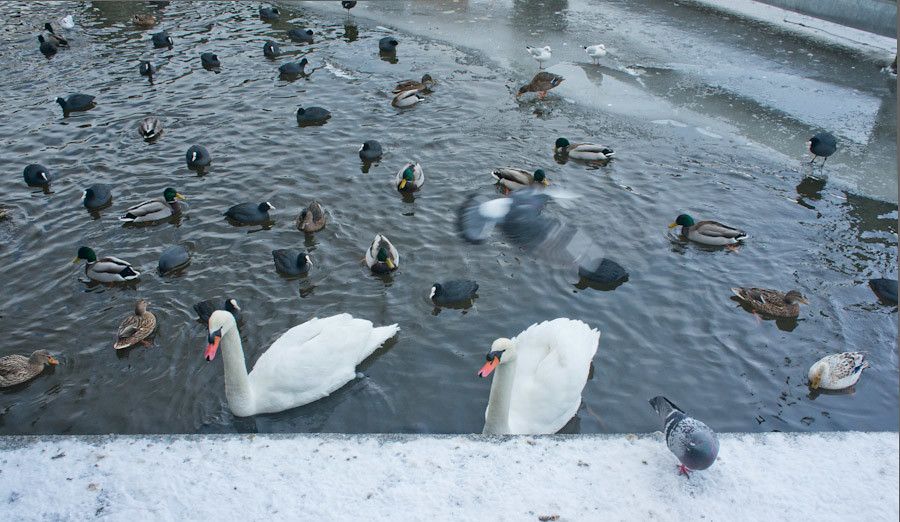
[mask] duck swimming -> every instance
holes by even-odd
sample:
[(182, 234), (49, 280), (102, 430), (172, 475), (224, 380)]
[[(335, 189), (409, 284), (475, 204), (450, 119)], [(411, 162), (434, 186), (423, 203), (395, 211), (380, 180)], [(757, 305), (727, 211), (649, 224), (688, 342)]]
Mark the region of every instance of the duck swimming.
[(615, 153), (610, 147), (602, 145), (586, 143), (570, 143), (568, 139), (564, 138), (558, 138), (554, 145), (554, 152), (568, 158), (592, 162), (603, 162), (607, 161), (613, 157)]
[(544, 71), (541, 71), (535, 75), (531, 81), (527, 84), (522, 86), (516, 94), (517, 97), (530, 92), (537, 92), (539, 99), (544, 99), (548, 91), (560, 85), (565, 79), (561, 76)]
[(5, 388), (24, 383), (33, 379), (39, 375), (44, 371), (46, 365), (56, 366), (59, 361), (45, 350), (36, 350), (28, 357), (17, 354), (9, 355), (0, 358), (0, 388)]
[(809, 304), (808, 300), (797, 290), (791, 290), (786, 293), (775, 290), (747, 287), (736, 287), (731, 289), (735, 296), (747, 304), (755, 311), (776, 317), (791, 318), (798, 317), (800, 310), (799, 303)]
[(419, 163), (408, 162), (399, 170), (395, 177), (395, 182), (397, 190), (403, 192), (409, 192), (417, 190), (423, 186), (425, 181), (424, 171)]
[(211, 157), (206, 148), (201, 145), (192, 145), (186, 152), (185, 156), (187, 165), (188, 168), (192, 170), (200, 170), (211, 165)]
[(70, 94), (67, 98), (57, 97), (56, 101), (62, 108), (64, 117), (66, 117), (72, 112), (78, 112), (90, 110), (95, 107), (95, 97), (91, 95), (81, 94)]
[(86, 260), (85, 272), (86, 276), (94, 281), (105, 283), (125, 282), (138, 279), (140, 275), (128, 262), (118, 258), (110, 256), (98, 259), (93, 249), (83, 246), (78, 249), (77, 256), (72, 263), (77, 263), (81, 260)]
[(398, 82), (391, 93), (396, 94), (410, 90), (421, 91), (430, 91), (435, 84), (435, 82), (430, 74), (424, 74), (421, 79), (421, 81), (409, 79)]
[(153, 223), (168, 219), (182, 213), (183, 209), (178, 201), (187, 199), (173, 188), (169, 187), (164, 190), (162, 199), (157, 199), (145, 201), (128, 209), (124, 215), (119, 218), (122, 221), (128, 223)]
[(273, 59), (281, 55), (281, 50), (277, 43), (271, 40), (265, 42), (263, 48), (263, 52), (264, 56), (268, 58)]
[(132, 23), (138, 27), (145, 28), (149, 28), (154, 26), (157, 21), (155, 16), (151, 14), (135, 14), (132, 18)]
[(369, 248), (366, 251), (365, 259), (367, 265), (373, 273), (384, 274), (396, 270), (399, 266), (399, 252), (385, 236), (381, 234), (377, 234)]
[(541, 169), (536, 169), (533, 174), (521, 169), (510, 167), (496, 168), (492, 171), (491, 175), (501, 187), (508, 191), (524, 188), (537, 184), (545, 186), (549, 185), (549, 181), (546, 177), (545, 172)]
[(667, 227), (671, 229), (681, 225), (681, 236), (692, 241), (703, 244), (713, 246), (723, 246), (734, 245), (741, 242), (749, 237), (746, 232), (718, 222), (709, 220), (697, 222), (689, 215), (685, 214), (680, 214), (675, 221)]
[(127, 348), (139, 343), (141, 343), (145, 346), (151, 346), (147, 339), (156, 329), (157, 323), (156, 316), (147, 310), (148, 302), (143, 299), (139, 299), (135, 306), (134, 313), (127, 316), (121, 322), (117, 332), (117, 339), (113, 346), (117, 350)]
[(163, 129), (161, 122), (157, 116), (147, 116), (139, 123), (139, 133), (146, 141), (151, 141), (159, 137)]
[(826, 356), (812, 365), (808, 372), (809, 385), (811, 389), (841, 390), (856, 385), (863, 371), (871, 366), (865, 359), (866, 355), (862, 352), (844, 352)]
[(420, 95), (418, 90), (411, 90), (403, 91), (394, 96), (391, 102), (391, 105), (398, 108), (406, 108), (410, 107), (425, 99)]
[(383, 154), (382, 146), (377, 140), (368, 140), (361, 145), (358, 152), (361, 160), (365, 162), (373, 162), (379, 160)]
[(49, 187), (53, 177), (49, 170), (41, 164), (29, 164), (24, 168), (23, 175), (24, 180), (29, 187), (37, 187), (44, 188)]
[(303, 209), (297, 219), (297, 228), (306, 233), (313, 233), (322, 230), (326, 224), (326, 215), (324, 209), (318, 201), (312, 201), (307, 208)]

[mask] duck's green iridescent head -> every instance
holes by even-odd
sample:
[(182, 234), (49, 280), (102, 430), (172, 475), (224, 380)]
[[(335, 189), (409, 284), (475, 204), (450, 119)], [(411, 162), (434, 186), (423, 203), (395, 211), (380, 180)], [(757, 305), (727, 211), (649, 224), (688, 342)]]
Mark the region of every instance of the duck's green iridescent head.
[(565, 138), (561, 138), (556, 139), (555, 145), (555, 149), (559, 149), (568, 147), (571, 143)]
[(187, 199), (177, 192), (174, 188), (169, 187), (164, 190), (163, 194), (165, 201), (170, 203), (174, 202), (174, 200), (178, 199), (182, 200)]
[(695, 223), (694, 219), (690, 215), (684, 214), (680, 214), (676, 219), (676, 221), (670, 224), (668, 228), (673, 228), (677, 226), (690, 227), (694, 225)]
[(389, 255), (387, 249), (383, 247), (380, 247), (377, 253), (377, 254), (376, 258), (378, 262), (386, 262), (389, 257)]
[(90, 247), (83, 246), (78, 249), (76, 259), (72, 262), (77, 262), (80, 260), (85, 260), (90, 263), (96, 262), (97, 258), (95, 253)]
[(545, 185), (549, 184), (548, 179), (547, 181), (545, 173), (542, 169), (538, 169), (534, 171), (533, 178), (535, 182)]
[(404, 171), (402, 175), (402, 178), (408, 182), (410, 182), (414, 181), (414, 169), (412, 166), (408, 166)]

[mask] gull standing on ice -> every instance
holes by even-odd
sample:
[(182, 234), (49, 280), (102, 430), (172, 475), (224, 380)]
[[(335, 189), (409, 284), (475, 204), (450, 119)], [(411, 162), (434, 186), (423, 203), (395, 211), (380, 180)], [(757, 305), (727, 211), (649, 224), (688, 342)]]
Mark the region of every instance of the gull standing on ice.
[(594, 64), (598, 64), (599, 58), (606, 56), (607, 51), (604, 44), (596, 44), (598, 45), (586, 46), (583, 47), (588, 55), (592, 60)]
[(543, 69), (543, 64), (551, 59), (551, 49), (548, 45), (541, 48), (527, 46), (526, 49), (529, 53), (539, 64), (539, 68)]

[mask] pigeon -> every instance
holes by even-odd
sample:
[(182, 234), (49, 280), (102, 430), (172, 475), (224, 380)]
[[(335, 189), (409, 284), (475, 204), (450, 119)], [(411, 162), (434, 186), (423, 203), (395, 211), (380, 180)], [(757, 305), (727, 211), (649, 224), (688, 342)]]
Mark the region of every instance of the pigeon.
[(857, 384), (863, 370), (870, 366), (865, 359), (865, 354), (861, 352), (842, 352), (824, 357), (811, 366), (808, 372), (809, 385), (811, 389), (843, 390)]
[(576, 270), (580, 278), (604, 285), (616, 286), (628, 280), (628, 273), (621, 265), (602, 256), (599, 246), (580, 228), (566, 224), (557, 219), (542, 215), (543, 208), (551, 198), (564, 199), (575, 198), (572, 194), (561, 189), (548, 188), (528, 188), (517, 190), (510, 196), (485, 201), (483, 196), (476, 194), (469, 195), (458, 211), (457, 225), (462, 238), (471, 243), (482, 243), (487, 239), (495, 225), (499, 225), (504, 236), (514, 245), (554, 265)]
[(551, 48), (547, 46), (540, 48), (538, 48), (527, 46), (526, 49), (529, 53), (538, 63), (542, 70), (544, 62), (550, 61), (551, 55)]
[(813, 155), (813, 159), (808, 163), (812, 163), (820, 156), (824, 158), (822, 164), (823, 166), (829, 156), (830, 156), (836, 151), (837, 141), (833, 135), (827, 132), (820, 132), (811, 137), (807, 144), (809, 150)]
[(669, 449), (678, 459), (681, 463), (678, 468), (679, 475), (683, 474), (689, 478), (689, 472), (695, 470), (704, 470), (710, 467), (716, 460), (719, 448), (719, 443), (715, 432), (704, 423), (687, 415), (673, 403), (663, 396), (657, 396), (649, 401), (657, 414), (664, 418), (666, 444)]
[(884, 303), (897, 306), (898, 302), (897, 294), (898, 294), (898, 279), (891, 279), (879, 278), (869, 280), (869, 286), (880, 300)]
[(606, 56), (607, 51), (604, 44), (596, 44), (598, 45), (586, 46), (583, 47), (588, 55), (592, 60), (595, 65), (599, 62), (599, 58)]

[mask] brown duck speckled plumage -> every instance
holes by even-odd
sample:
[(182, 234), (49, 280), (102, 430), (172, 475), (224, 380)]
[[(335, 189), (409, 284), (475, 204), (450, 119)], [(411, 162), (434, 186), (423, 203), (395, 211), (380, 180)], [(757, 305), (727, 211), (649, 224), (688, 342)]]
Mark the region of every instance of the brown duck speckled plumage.
[(46, 364), (55, 365), (59, 362), (45, 350), (36, 350), (28, 357), (17, 354), (0, 357), (0, 388), (9, 387), (29, 381), (42, 373)]
[(800, 312), (799, 303), (808, 304), (808, 300), (798, 291), (792, 290), (786, 293), (775, 290), (747, 287), (738, 287), (731, 289), (734, 294), (756, 311), (777, 317), (792, 318), (796, 318)]
[(156, 316), (147, 310), (148, 303), (142, 299), (136, 303), (134, 314), (127, 316), (120, 324), (117, 335), (117, 340), (113, 347), (118, 350), (132, 346), (144, 340), (153, 333), (156, 328), (157, 323)]

